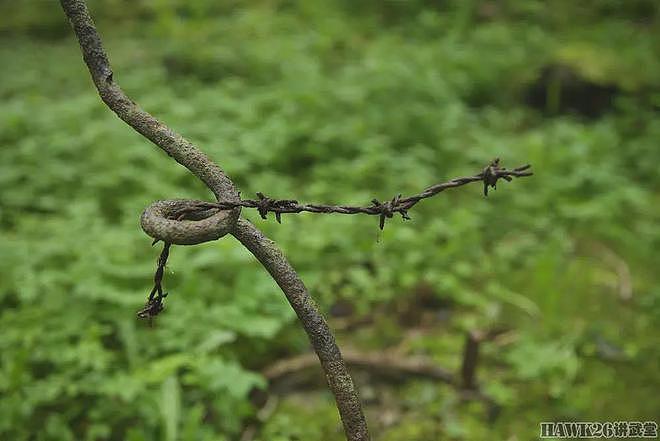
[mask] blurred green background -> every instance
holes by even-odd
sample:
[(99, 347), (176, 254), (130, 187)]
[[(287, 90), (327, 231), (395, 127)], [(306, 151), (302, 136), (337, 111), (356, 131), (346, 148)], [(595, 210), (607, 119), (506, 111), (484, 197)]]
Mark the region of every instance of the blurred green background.
[[(509, 167), (533, 163), (535, 177), (502, 184), (485, 199), (478, 184), (449, 191), (416, 206), (408, 223), (396, 217), (379, 234), (376, 217), (303, 214), (265, 222), (251, 209), (242, 212), (281, 245), (338, 332), (339, 345), (361, 353), (393, 353), (404, 359), (416, 355), (454, 371), (460, 366), (465, 334), (473, 330), (506, 330), (482, 347), (477, 381), (497, 406), (463, 399), (459, 390), (426, 378), (384, 378), (368, 369), (353, 368), (375, 440), (536, 440), (540, 420), (655, 420), (660, 414), (660, 273), (660, 38), (658, 2), (651, 0), (443, 0), (228, 0), (222, 1), (100, 0), (89, 1), (119, 82), (134, 100), (200, 146), (229, 173), (247, 198), (260, 190), (271, 196), (312, 202), (366, 204), (372, 199), (414, 193), (435, 182), (475, 173), (496, 155)], [(343, 440), (338, 416), (319, 369), (269, 386), (262, 373), (276, 362), (310, 351), (307, 340), (279, 289), (247, 251), (231, 238), (193, 247), (173, 247), (166, 275), (167, 307), (152, 328), (134, 317), (150, 290), (158, 251), (138, 226), (139, 212), (153, 200), (177, 197), (210, 198), (209, 192), (193, 176), (115, 117), (99, 100), (57, 1), (1, 1), (0, 9), (0, 440), (246, 441)]]

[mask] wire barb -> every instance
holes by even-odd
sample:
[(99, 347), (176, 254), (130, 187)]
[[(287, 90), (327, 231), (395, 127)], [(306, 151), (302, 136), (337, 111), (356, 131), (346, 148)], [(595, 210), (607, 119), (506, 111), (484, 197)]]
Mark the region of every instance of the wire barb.
[[(298, 204), (298, 200), (278, 200), (267, 197), (261, 192), (256, 193), (258, 200), (242, 200), (233, 207), (237, 206), (250, 207), (256, 207), (259, 214), (262, 219), (267, 219), (268, 212), (275, 212), (276, 221), (281, 224), (281, 214), (284, 212), (296, 212), (294, 211), (287, 211), (295, 208), (294, 207)], [(227, 203), (220, 203), (224, 207)]]
[(530, 176), (534, 173), (528, 171), (531, 167), (530, 163), (516, 168), (510, 171), (500, 166), (500, 158), (495, 158), (489, 165), (485, 167), (482, 173), (482, 178), (484, 186), (484, 196), (488, 196), (488, 188), (490, 187), (496, 190), (496, 185), (499, 178), (504, 179), (508, 182), (512, 181), (513, 177), (519, 177)]
[(407, 209), (401, 205), (401, 199), (403, 195), (399, 194), (393, 198), (389, 201), (382, 203), (376, 199), (372, 199), (372, 207), (378, 211), (379, 217), (379, 226), (380, 230), (384, 230), (385, 220), (393, 217), (394, 213), (399, 213), (404, 220), (411, 220), (407, 213)]

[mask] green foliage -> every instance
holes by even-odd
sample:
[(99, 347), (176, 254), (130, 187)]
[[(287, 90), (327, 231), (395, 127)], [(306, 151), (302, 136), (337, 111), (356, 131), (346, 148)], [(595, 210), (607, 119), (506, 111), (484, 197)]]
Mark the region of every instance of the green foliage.
[[(451, 191), (415, 206), (410, 223), (395, 219), (379, 234), (375, 217), (310, 215), (283, 216), (283, 225), (261, 221), (253, 211), (243, 211), (281, 245), (324, 310), (342, 300), (360, 316), (390, 305), (417, 310), (420, 290), (450, 310), (449, 319), (414, 339), (410, 348), (452, 368), (458, 366), (464, 330), (507, 325), (518, 336), (504, 346), (485, 343), (479, 381), (503, 408), (491, 426), (481, 405), (462, 403), (452, 390), (424, 381), (372, 386), (391, 398), (383, 401), (390, 414), (371, 404), (367, 410), (378, 440), (534, 438), (539, 421), (566, 418), (589, 420), (657, 418), (660, 403), (652, 386), (658, 384), (660, 283), (656, 268), (660, 246), (660, 148), (660, 64), (655, 1), (558, 1), (552, 9), (539, 1), (264, 1), (199, 2), (98, 0), (91, 3), (120, 83), (142, 106), (194, 141), (227, 171), (247, 197), (259, 190), (275, 198), (358, 204), (412, 192), (451, 177), (473, 173), (498, 154), (507, 167), (532, 162), (534, 178), (503, 184), (485, 200), (478, 185)], [(158, 253), (139, 229), (138, 214), (152, 200), (176, 197), (209, 198), (201, 183), (117, 119), (99, 102), (61, 12), (48, 2), (0, 3), (0, 59), (6, 61), (0, 73), (0, 366), (0, 438), (15, 440), (234, 440), (255, 411), (247, 397), (252, 389), (266, 387), (257, 370), (285, 354), (306, 350), (307, 342), (279, 289), (247, 251), (231, 238), (195, 247), (174, 247), (165, 280), (167, 307), (152, 329), (134, 318), (146, 297)], [(333, 402), (326, 392), (285, 398), (257, 436), (262, 440), (342, 439)], [(552, 88), (541, 80), (544, 66), (562, 65), (585, 82), (614, 88), (615, 96), (598, 119), (530, 106), (525, 98), (532, 87)], [(379, 316), (367, 330), (340, 336), (340, 342), (376, 349), (399, 341), (404, 330), (393, 315)], [(603, 248), (625, 264), (632, 274), (633, 299), (625, 304), (618, 299), (619, 271)]]

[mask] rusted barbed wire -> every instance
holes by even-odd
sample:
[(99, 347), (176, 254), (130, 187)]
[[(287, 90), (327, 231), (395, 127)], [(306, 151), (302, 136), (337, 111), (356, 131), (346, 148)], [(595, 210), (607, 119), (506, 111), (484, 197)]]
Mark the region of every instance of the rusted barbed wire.
[(258, 200), (244, 199), (234, 202), (223, 201), (215, 202), (199, 202), (193, 207), (186, 208), (175, 215), (189, 214), (192, 212), (211, 209), (226, 210), (238, 207), (249, 208), (256, 208), (262, 219), (266, 219), (269, 212), (274, 213), (278, 223), (281, 223), (281, 214), (294, 214), (304, 212), (319, 213), (356, 214), (379, 215), (379, 228), (384, 229), (385, 221), (397, 213), (404, 219), (409, 221), (408, 210), (422, 200), (436, 195), (444, 190), (480, 181), (484, 183), (484, 195), (487, 196), (489, 187), (495, 189), (498, 179), (510, 181), (515, 177), (524, 177), (533, 175), (528, 164), (509, 170), (500, 166), (500, 159), (496, 158), (478, 174), (471, 176), (455, 178), (449, 181), (430, 186), (420, 193), (405, 198), (400, 194), (385, 202), (381, 202), (376, 199), (372, 199), (372, 204), (368, 206), (331, 205), (317, 204), (305, 204), (293, 199), (274, 199), (266, 196), (260, 192), (256, 193)]
[[(501, 167), (499, 158), (495, 158), (481, 173), (472, 176), (455, 178), (449, 181), (431, 186), (420, 193), (404, 198), (399, 194), (389, 201), (381, 202), (374, 198), (370, 206), (329, 205), (315, 204), (302, 204), (292, 199), (272, 199), (257, 191), (257, 200), (243, 199), (236, 202), (221, 201), (216, 203), (199, 201), (174, 213), (174, 218), (181, 220), (202, 212), (212, 215), (212, 210), (226, 210), (238, 207), (249, 208), (256, 208), (262, 219), (267, 219), (268, 212), (273, 212), (278, 223), (281, 223), (281, 213), (293, 214), (302, 212), (379, 215), (379, 228), (383, 230), (386, 219), (392, 218), (398, 212), (404, 220), (409, 220), (408, 210), (422, 200), (433, 196), (447, 189), (461, 186), (469, 183), (481, 181), (484, 185), (484, 195), (487, 196), (489, 187), (495, 189), (498, 179), (504, 179), (509, 182), (515, 177), (524, 177), (532, 175), (529, 164), (518, 167), (511, 170)], [(155, 284), (144, 307), (138, 313), (138, 317), (151, 320), (164, 309), (163, 301), (168, 293), (163, 293), (161, 285), (164, 269), (169, 253), (170, 243), (165, 243), (163, 250), (158, 261), (158, 265), (154, 278)], [(157, 238), (154, 243), (158, 242)]]

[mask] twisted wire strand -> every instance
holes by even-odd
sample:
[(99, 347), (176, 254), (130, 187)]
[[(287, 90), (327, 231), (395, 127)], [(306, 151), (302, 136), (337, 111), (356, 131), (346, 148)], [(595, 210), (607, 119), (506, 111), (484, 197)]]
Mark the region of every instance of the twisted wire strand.
[(453, 188), (480, 181), (484, 183), (484, 195), (487, 196), (489, 187), (495, 189), (498, 179), (510, 181), (514, 178), (532, 176), (531, 165), (527, 164), (510, 170), (500, 166), (500, 159), (496, 158), (478, 174), (470, 176), (454, 178), (449, 181), (432, 185), (421, 192), (404, 198), (400, 193), (389, 201), (381, 202), (376, 199), (372, 199), (372, 204), (367, 206), (331, 205), (307, 203), (301, 203), (293, 199), (275, 199), (265, 196), (262, 192), (257, 192), (258, 199), (241, 199), (237, 201), (228, 201), (208, 202), (198, 201), (173, 214), (178, 215), (191, 215), (202, 210), (227, 210), (239, 207), (246, 208), (256, 208), (262, 219), (267, 219), (267, 213), (274, 213), (278, 223), (281, 223), (281, 214), (295, 214), (303, 212), (318, 213), (330, 213), (350, 215), (357, 214), (376, 215), (380, 217), (379, 228), (384, 229), (385, 219), (392, 218), (395, 213), (400, 214), (406, 220), (410, 219), (407, 212), (420, 201), (434, 196), (447, 189)]

